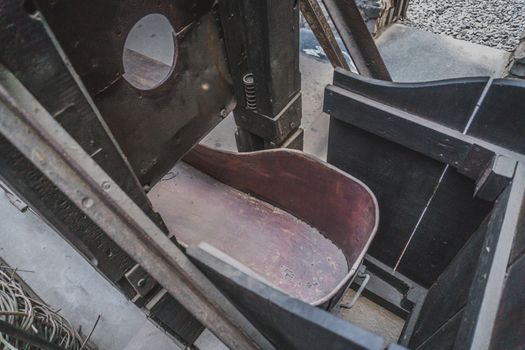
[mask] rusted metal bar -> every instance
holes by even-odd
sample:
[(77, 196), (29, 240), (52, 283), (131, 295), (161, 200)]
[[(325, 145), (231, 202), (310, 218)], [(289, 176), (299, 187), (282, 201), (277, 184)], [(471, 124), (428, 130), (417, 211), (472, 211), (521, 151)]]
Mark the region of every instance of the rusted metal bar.
[(251, 324), (189, 260), (186, 256), (102, 169), (17, 80), (9, 71), (0, 66), (0, 134), (28, 159), (117, 244), (139, 264), (204, 325), (232, 349), (273, 349), (273, 347)]
[(365, 23), (354, 0), (322, 0), (335, 26), (359, 73), (362, 75), (382, 80), (391, 81), (392, 79), (385, 64)]
[(349, 66), (345, 58), (341, 49), (338, 44), (331, 28), (324, 14), (320, 5), (317, 0), (300, 0), (300, 7), (301, 11), (328, 58), (333, 67), (340, 67), (349, 70)]

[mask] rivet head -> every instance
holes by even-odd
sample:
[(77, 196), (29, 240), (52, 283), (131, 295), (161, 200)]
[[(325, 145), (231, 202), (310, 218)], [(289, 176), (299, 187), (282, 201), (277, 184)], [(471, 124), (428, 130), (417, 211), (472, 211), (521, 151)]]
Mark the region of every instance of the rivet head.
[(90, 197), (86, 197), (82, 199), (81, 203), (84, 208), (88, 208), (92, 207), (94, 203), (93, 199), (89, 198)]

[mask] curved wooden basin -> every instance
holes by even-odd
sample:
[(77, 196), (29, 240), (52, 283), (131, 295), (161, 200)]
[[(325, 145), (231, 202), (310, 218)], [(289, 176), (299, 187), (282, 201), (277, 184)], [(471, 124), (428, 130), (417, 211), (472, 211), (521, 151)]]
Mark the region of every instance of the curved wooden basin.
[(194, 149), (155, 186), (148, 195), (154, 207), (161, 215), (170, 231), (183, 246), (195, 245), (205, 241), (252, 270), (273, 286), (296, 298), (314, 305), (325, 304), (341, 290), (346, 287), (359, 265), (376, 231), (378, 222), (378, 207), (375, 197), (363, 183), (331, 166), (301, 152), (283, 149), (246, 153), (233, 153), (216, 150), (200, 145)]

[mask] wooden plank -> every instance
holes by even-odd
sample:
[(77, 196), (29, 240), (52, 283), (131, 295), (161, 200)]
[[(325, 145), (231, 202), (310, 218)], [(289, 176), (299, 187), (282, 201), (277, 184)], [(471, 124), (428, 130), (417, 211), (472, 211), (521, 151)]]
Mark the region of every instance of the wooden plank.
[(487, 230), (486, 225), (482, 225), (439, 277), (429, 290), (422, 307), (409, 343), (410, 347), (417, 348), (429, 338), (450, 319), (461, 310), (463, 309), (467, 301), (469, 290), (474, 277), (476, 268)]
[(520, 217), (518, 225), (518, 229), (513, 246), (509, 263), (510, 264), (514, 263), (517, 259), (521, 258), (525, 253), (525, 206), (522, 206), (522, 212), (520, 213)]
[[(500, 196), (491, 214), (475, 235), (433, 286), (429, 291), (417, 322), (416, 328), (410, 342), (410, 346), (418, 348), (427, 341), (444, 324), (450, 322), (458, 312), (462, 311), (461, 321), (454, 332), (453, 349), (488, 349), (494, 324), (498, 325), (495, 316), (500, 300), (504, 308), (514, 300), (501, 299), (506, 268), (509, 260), (512, 242), (517, 231), (518, 216), (524, 203), (525, 193), (525, 168), (520, 166), (514, 183)], [(500, 332), (499, 336), (510, 334), (503, 328), (506, 321), (501, 321), (501, 314), (499, 314), (501, 325), (496, 330)], [(503, 342), (503, 338), (496, 338), (493, 343)]]
[[(328, 151), (328, 162), (356, 177), (363, 180), (376, 196), (378, 200), (381, 217), (377, 234), (369, 251), (370, 255), (389, 266), (394, 267), (410, 237), (410, 234), (417, 222), (420, 214), (433, 190), (442, 170), (442, 164), (416, 152), (412, 152), (402, 146), (361, 130), (335, 118), (331, 118), (330, 125)], [(415, 281), (419, 283), (417, 277)]]
[(520, 349), (525, 348), (525, 313), (522, 311), (525, 310), (525, 278), (523, 278), (525, 271), (525, 256), (521, 256), (508, 270), (505, 285), (496, 319), (491, 341), (490, 349), (494, 350), (503, 349)]
[(347, 1), (341, 0), (323, 0), (324, 5), (357, 69), (360, 74), (378, 79), (391, 81), (392, 79), (363, 18), (354, 0)]
[[(332, 119), (330, 128), (329, 155), (328, 161), (366, 182), (377, 196), (382, 215), (377, 236), (370, 250), (370, 254), (390, 266), (395, 266), (406, 245), (428, 199), (432, 194), (443, 170), (442, 164), (396, 144), (362, 131), (345, 123)], [(474, 184), (456, 172), (452, 171), (444, 176), (442, 183), (445, 187), (434, 196), (436, 202), (429, 207), (431, 215), (424, 217), (420, 224), (422, 235), (414, 235), (414, 247), (409, 247), (404, 259), (399, 267), (399, 271), (424, 286), (429, 287), (467, 240), (490, 210), (490, 203), (473, 198)]]
[(413, 237), (398, 268), (410, 278), (418, 277), (424, 285), (428, 285), (437, 279), (469, 239), (492, 209), (492, 203), (473, 197), (475, 187), (474, 183), (451, 168), (444, 176), (427, 210), (427, 214), (422, 218), (417, 232)]
[[(81, 78), (84, 85), (143, 185), (152, 185), (170, 169), (192, 147), (222, 119), (220, 113), (224, 108), (228, 113), (233, 106), (233, 92), (226, 61), (215, 16), (211, 12), (214, 0), (148, 0), (137, 2), (132, 0), (122, 1), (93, 0), (89, 2), (78, 0), (67, 1), (37, 0), (36, 4), (50, 29), (75, 71)], [(155, 13), (167, 17), (177, 36), (176, 60), (171, 73), (161, 85), (151, 90), (139, 90), (124, 79), (123, 50), (129, 31), (144, 15)], [(32, 52), (28, 57), (39, 57)], [(26, 15), (29, 21), (40, 23), (30, 18)], [(21, 8), (18, 1), (13, 1)]]
[(448, 350), (453, 348), (459, 326), (461, 322), (462, 317), (464, 313), (464, 310), (461, 310), (448, 321), (444, 324), (431, 336), (420, 346), (415, 349), (418, 350), (435, 350), (437, 349)]

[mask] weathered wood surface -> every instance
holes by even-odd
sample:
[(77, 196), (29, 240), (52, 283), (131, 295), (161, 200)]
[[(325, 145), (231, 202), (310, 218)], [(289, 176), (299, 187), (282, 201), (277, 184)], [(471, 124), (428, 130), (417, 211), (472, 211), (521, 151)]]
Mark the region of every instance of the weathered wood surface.
[[(473, 78), (427, 83), (388, 83), (356, 76), (349, 73), (336, 72), (333, 83), (338, 86), (327, 88), (324, 108), (331, 116), (328, 152), (328, 162), (365, 181), (376, 194), (381, 207), (382, 218), (377, 237), (370, 250), (370, 254), (425, 287), (430, 287), (477, 228), (489, 212), (492, 206), (490, 202), (473, 197), (476, 183), (453, 169), (445, 170), (445, 163), (460, 167), (464, 173), (463, 160), (472, 153), (471, 144), (462, 140), (472, 138), (462, 133), (469, 124), (470, 117), (474, 114), (478, 97), (489, 79), (483, 78)], [(343, 92), (346, 98), (339, 99), (343, 94), (336, 96), (336, 91)], [(455, 91), (464, 93), (463, 100)], [(388, 111), (398, 112), (395, 118)], [(401, 127), (396, 122), (408, 123)], [(417, 119), (420, 123), (412, 124)], [(417, 117), (409, 113), (417, 113)]]

